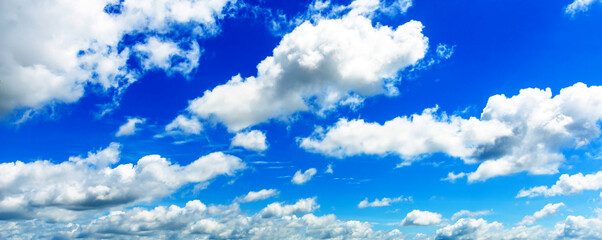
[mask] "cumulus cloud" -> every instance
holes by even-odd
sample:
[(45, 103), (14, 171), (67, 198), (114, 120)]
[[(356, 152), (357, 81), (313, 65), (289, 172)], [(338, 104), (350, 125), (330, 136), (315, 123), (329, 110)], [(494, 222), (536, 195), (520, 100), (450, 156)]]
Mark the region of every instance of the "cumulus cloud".
[(393, 198), (389, 198), (375, 199), (374, 201), (370, 202), (369, 203), (368, 198), (366, 198), (359, 203), (358, 206), (359, 208), (374, 207), (378, 207), (389, 206), (393, 203), (395, 203), (405, 201), (412, 201), (412, 197), (405, 198), (402, 196), (398, 196), (400, 197)]
[(434, 225), (440, 223), (442, 215), (441, 214), (427, 211), (416, 210), (412, 210), (414, 211), (409, 212), (399, 225), (402, 226), (423, 226)]
[(517, 223), (520, 225), (531, 225), (535, 223), (535, 221), (544, 217), (551, 216), (557, 213), (559, 208), (565, 206), (564, 203), (558, 203), (554, 204), (550, 203), (544, 206), (544, 208), (536, 212), (532, 215), (524, 217), (521, 222)]
[[(83, 96), (87, 86), (93, 86), (118, 95), (138, 77), (138, 72), (128, 68), (126, 62), (135, 53), (142, 56), (142, 65), (147, 68), (162, 68), (172, 72), (188, 73), (197, 65), (200, 49), (194, 40), (200, 37), (211, 35), (217, 32), (216, 19), (222, 18), (222, 12), (231, 0), (196, 1), (192, 0), (156, 0), (152, 1), (130, 0), (123, 1), (107, 0), (97, 0), (83, 1), (77, 3), (55, 0), (42, 3), (30, 0), (23, 1), (4, 1), (0, 3), (0, 29), (3, 34), (0, 40), (0, 77), (2, 75), (0, 91), (0, 114), (7, 114), (15, 109), (28, 108), (38, 108), (55, 103), (73, 103)], [(133, 34), (154, 35), (147, 38), (145, 43), (133, 49), (120, 43), (124, 37)], [(179, 42), (158, 40), (155, 36), (170, 36), (173, 26), (196, 26), (196, 28), (177, 32)], [(179, 56), (181, 63), (168, 62)], [(152, 48), (153, 43), (160, 48)]]
[(168, 135), (198, 135), (204, 129), (198, 118), (194, 117), (187, 117), (183, 115), (180, 115), (177, 117), (165, 127), (165, 130)]
[(589, 87), (582, 83), (578, 83), (572, 86), (562, 89), (558, 95), (552, 97), (552, 91), (530, 88), (521, 90), (518, 95), (508, 98), (503, 95), (496, 95), (489, 98), (488, 102), (479, 119), (473, 117), (466, 119), (459, 116), (449, 116), (444, 113), (436, 115), (436, 109), (427, 109), (422, 113), (409, 116), (398, 117), (383, 124), (366, 122), (360, 119), (354, 120), (340, 119), (335, 125), (325, 129), (318, 127), (310, 137), (300, 139), (300, 146), (309, 151), (337, 157), (344, 157), (364, 154), (381, 155), (392, 154), (397, 155), (404, 160), (400, 166), (408, 165), (422, 156), (439, 152), (462, 159), (467, 163), (479, 163), (477, 170), (468, 174), (468, 182), (483, 181), (489, 178), (525, 171), (531, 174), (553, 174), (558, 172), (558, 167), (566, 160), (561, 150), (581, 147), (600, 136), (599, 122), (602, 118), (602, 87), (598, 86)]
[(149, 209), (139, 207), (123, 211), (114, 211), (107, 215), (83, 222), (77, 223), (61, 224), (30, 221), (16, 222), (0, 222), (0, 238), (6, 239), (17, 238), (51, 239), (56, 238), (72, 239), (77, 238), (99, 238), (137, 239), (150, 237), (161, 239), (403, 239), (404, 235), (399, 230), (385, 231), (375, 231), (369, 223), (356, 221), (342, 221), (337, 219), (335, 215), (316, 216), (310, 213), (300, 216), (291, 215), (279, 217), (263, 218), (259, 213), (251, 216), (243, 214), (237, 204), (225, 205), (206, 205), (197, 200), (189, 201), (183, 208), (175, 205), (167, 206), (159, 206)]
[(466, 119), (456, 116), (448, 116), (444, 113), (439, 116), (436, 115), (437, 107), (424, 110), (421, 114), (415, 114), (409, 117), (398, 117), (383, 124), (373, 123), (368, 123), (361, 119), (355, 120), (340, 119), (335, 125), (325, 130), (318, 127), (311, 136), (300, 140), (300, 146), (306, 150), (331, 156), (340, 157), (353, 156), (363, 154), (383, 155), (393, 153), (408, 161), (414, 160), (425, 154), (444, 152), (452, 156), (470, 158), (476, 150), (476, 146), (487, 144), (493, 144), (497, 137), (509, 135), (513, 132), (500, 121), (481, 121), (475, 118)]
[(580, 12), (584, 12), (588, 10), (590, 6), (596, 3), (602, 3), (602, 1), (598, 0), (575, 0), (565, 8), (565, 12), (568, 14), (574, 15)]
[(300, 169), (296, 172), (291, 180), (292, 183), (297, 184), (303, 184), (309, 181), (317, 172), (318, 171), (314, 168), (311, 168), (302, 173)]
[(557, 223), (553, 229), (545, 229), (540, 226), (529, 227), (523, 226), (519, 226), (511, 228), (506, 228), (500, 223), (495, 221), (490, 223), (482, 219), (464, 218), (460, 219), (454, 224), (444, 226), (436, 231), (435, 239), (439, 240), (456, 239), (464, 240), (473, 239), (598, 239), (602, 238), (602, 221), (598, 218), (586, 218), (582, 216), (568, 216), (565, 220)]
[(248, 132), (238, 132), (232, 140), (231, 146), (235, 146), (242, 147), (249, 150), (256, 151), (265, 151), (268, 147), (266, 143), (266, 135), (262, 132), (257, 130), (253, 130)]
[(135, 134), (138, 129), (137, 130), (137, 125), (145, 123), (146, 119), (142, 118), (138, 118), (137, 117), (133, 118), (129, 118), (126, 123), (120, 126), (115, 136), (119, 137), (122, 136), (126, 136)]
[(119, 161), (119, 145), (114, 143), (107, 148), (94, 153), (89, 153), (87, 158), (73, 157), (68, 161), (57, 164), (47, 161), (37, 161), (29, 163), (18, 162), (0, 163), (0, 219), (26, 219), (40, 217), (54, 218), (45, 213), (65, 213), (69, 211), (79, 211), (100, 209), (150, 200), (168, 195), (186, 184), (205, 182), (220, 175), (233, 175), (239, 170), (244, 168), (245, 164), (239, 158), (219, 152), (209, 154), (200, 158), (185, 166), (172, 163), (158, 155), (148, 155), (138, 160), (137, 164), (122, 164), (110, 167)]
[(257, 74), (243, 79), (239, 74), (226, 83), (204, 92), (202, 96), (191, 101), (186, 111), (198, 117), (222, 123), (232, 132), (274, 119), (285, 119), (298, 112), (309, 111), (321, 114), (343, 105), (358, 105), (362, 98), (387, 93), (388, 86), (397, 81), (397, 73), (405, 68), (414, 64), (425, 56), (428, 46), (428, 39), (422, 35), (422, 24), (414, 20), (395, 28), (378, 24), (374, 25), (370, 19), (363, 15), (351, 11), (345, 15), (331, 19), (319, 19), (314, 23), (306, 21), (284, 36), (279, 44), (273, 51), (273, 55), (264, 59), (257, 67)]
[(564, 222), (557, 223), (555, 226), (555, 234), (557, 239), (602, 239), (602, 219), (596, 218), (586, 218), (582, 216), (568, 216)]
[(284, 205), (278, 202), (270, 204), (260, 211), (259, 215), (264, 218), (278, 217), (291, 215), (294, 214), (305, 214), (313, 211), (320, 206), (316, 203), (316, 197), (303, 199), (298, 200), (295, 204), (291, 205)]
[(525, 197), (534, 197), (542, 195), (547, 197), (551, 196), (575, 194), (580, 193), (584, 190), (597, 190), (602, 189), (602, 171), (592, 174), (583, 175), (582, 173), (578, 173), (574, 175), (562, 174), (557, 182), (553, 186), (549, 187), (543, 186), (533, 187), (529, 189), (520, 190), (516, 197), (518, 198)]
[(459, 218), (466, 217), (474, 218), (477, 217), (491, 214), (492, 211), (488, 210), (475, 211), (463, 210), (462, 210), (457, 212), (452, 215), (451, 220), (454, 221)]
[(240, 197), (238, 201), (241, 202), (252, 202), (266, 199), (275, 196), (279, 194), (279, 191), (275, 189), (262, 189), (262, 190), (255, 192), (256, 191), (251, 191), (243, 197)]

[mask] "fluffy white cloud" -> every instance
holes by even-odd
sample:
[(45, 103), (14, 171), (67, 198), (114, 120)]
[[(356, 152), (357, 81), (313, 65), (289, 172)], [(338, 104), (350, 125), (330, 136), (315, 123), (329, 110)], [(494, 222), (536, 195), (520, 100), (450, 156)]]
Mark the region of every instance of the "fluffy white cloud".
[(305, 214), (313, 211), (320, 207), (316, 202), (316, 197), (298, 200), (295, 204), (291, 205), (284, 205), (278, 202), (270, 204), (260, 211), (259, 215), (264, 218), (278, 217), (291, 215), (294, 214)]
[(602, 1), (598, 0), (575, 0), (565, 8), (565, 13), (573, 15), (579, 12), (584, 12), (588, 10), (590, 6), (594, 4), (595, 3), (602, 3)]
[(135, 164), (123, 164), (109, 167), (119, 160), (119, 144), (111, 144), (108, 148), (94, 153), (89, 153), (87, 158), (73, 157), (68, 161), (57, 164), (47, 161), (37, 161), (29, 163), (18, 162), (0, 163), (0, 218), (5, 219), (42, 217), (53, 218), (47, 215), (49, 209), (58, 209), (49, 212), (60, 213), (67, 211), (77, 211), (98, 209), (150, 200), (168, 195), (187, 183), (198, 183), (207, 181), (220, 175), (233, 175), (239, 170), (244, 168), (245, 164), (239, 158), (219, 152), (213, 153), (202, 157), (185, 166), (174, 164), (158, 155), (149, 155), (142, 158)]
[(564, 203), (558, 203), (554, 204), (550, 203), (544, 206), (544, 208), (536, 212), (533, 215), (529, 216), (525, 216), (520, 223), (517, 224), (522, 225), (531, 225), (535, 223), (535, 221), (544, 217), (551, 216), (557, 213), (559, 208), (565, 206)]
[(378, 207), (389, 206), (393, 203), (395, 203), (403, 201), (412, 201), (412, 197), (405, 198), (404, 199), (402, 195), (398, 197), (394, 198), (389, 198), (375, 199), (374, 201), (370, 202), (369, 203), (368, 198), (366, 198), (359, 203), (358, 206), (359, 208), (374, 207)]
[[(189, 45), (191, 50), (179, 48), (170, 52), (184, 58), (185, 65), (176, 64), (170, 71), (179, 71), (185, 74), (196, 66), (200, 49), (192, 39), (216, 33), (216, 18), (222, 18), (221, 12), (231, 0), (211, 0), (207, 1), (185, 0), (155, 0), (151, 1), (137, 0), (118, 1), (114, 0), (95, 0), (75, 2), (60, 0), (46, 1), (42, 3), (31, 0), (0, 2), (0, 30), (3, 34), (0, 40), (0, 77), (0, 113), (4, 114), (20, 108), (39, 108), (51, 103), (71, 103), (77, 101), (83, 94), (87, 85), (97, 86), (105, 90), (113, 90), (118, 94), (136, 79), (137, 73), (128, 69), (126, 62), (135, 50), (118, 45), (125, 35), (132, 33), (140, 34), (169, 35), (172, 26), (192, 23), (196, 27), (186, 32), (182, 31), (177, 34), (185, 34), (178, 44)], [(148, 49), (143, 65), (154, 63), (165, 58), (153, 55), (164, 53), (156, 49)]]
[(266, 199), (275, 196), (279, 194), (279, 191), (275, 189), (262, 189), (262, 190), (255, 192), (256, 191), (251, 191), (243, 197), (240, 197), (238, 201), (241, 202), (252, 202)]
[(398, 117), (383, 124), (373, 123), (367, 123), (362, 119), (354, 120), (340, 119), (335, 125), (327, 129), (317, 128), (311, 136), (300, 140), (300, 146), (307, 150), (331, 156), (340, 157), (368, 154), (384, 155), (390, 153), (396, 154), (409, 162), (425, 154), (440, 152), (444, 152), (452, 156), (468, 158), (472, 156), (478, 146), (486, 144), (493, 144), (498, 137), (510, 135), (512, 130), (499, 121), (481, 121), (475, 118), (466, 119), (456, 116), (448, 116), (444, 113), (439, 116), (436, 115), (437, 107), (424, 110), (422, 114), (415, 114), (409, 117)]
[(238, 132), (232, 140), (231, 146), (237, 146), (242, 147), (249, 150), (258, 151), (265, 151), (268, 147), (266, 143), (266, 135), (262, 132), (257, 130), (253, 130), (248, 132)]
[(393, 154), (400, 156), (404, 161), (401, 166), (407, 165), (424, 154), (440, 152), (463, 159), (467, 163), (480, 163), (476, 171), (468, 174), (468, 181), (482, 181), (492, 177), (507, 175), (524, 171), (534, 174), (553, 174), (558, 172), (558, 168), (566, 159), (561, 153), (562, 149), (582, 147), (600, 136), (600, 127), (598, 123), (602, 118), (602, 87), (598, 86), (589, 87), (582, 83), (562, 89), (554, 98), (550, 89), (543, 90), (530, 88), (521, 90), (519, 94), (510, 98), (503, 95), (496, 95), (489, 98), (488, 102), (479, 119), (473, 117), (466, 119), (456, 116), (448, 116), (444, 113), (436, 117), (434, 109), (427, 109), (423, 113), (410, 116), (398, 117), (383, 124), (375, 123), (367, 123), (362, 120), (353, 120), (341, 119), (333, 126), (325, 130), (318, 126), (311, 136), (300, 140), (300, 146), (306, 150), (336, 157), (370, 154), (380, 155)]
[(523, 197), (534, 197), (542, 195), (547, 197), (551, 196), (564, 195), (575, 194), (580, 193), (584, 190), (597, 190), (602, 189), (602, 171), (592, 174), (583, 175), (582, 173), (578, 173), (574, 175), (562, 174), (559, 179), (554, 185), (550, 187), (542, 186), (535, 187), (525, 190), (524, 189), (519, 192), (516, 197), (518, 198)]
[(297, 184), (303, 184), (309, 181), (317, 172), (318, 171), (314, 168), (311, 168), (302, 173), (300, 169), (296, 172), (291, 180), (292, 183)]
[(559, 223), (555, 225), (555, 234), (557, 239), (602, 239), (602, 219), (596, 218), (586, 218), (582, 216), (568, 216), (564, 222)]
[(354, 221), (340, 221), (334, 215), (316, 216), (310, 213), (299, 217), (294, 215), (270, 218), (264, 218), (259, 214), (248, 216), (242, 213), (237, 204), (227, 205), (206, 205), (197, 200), (186, 203), (185, 207), (171, 206), (158, 206), (151, 209), (135, 208), (123, 211), (116, 211), (93, 220), (79, 223), (59, 224), (51, 224), (43, 222), (28, 221), (18, 222), (0, 222), (0, 238), (6, 239), (19, 238), (49, 239), (58, 238), (64, 239), (83, 238), (91, 238), (144, 239), (152, 237), (154, 239), (321, 239), (404, 239), (404, 235), (398, 230), (386, 231), (374, 231), (369, 223)]
[(455, 224), (446, 226), (436, 231), (436, 235), (435, 239), (441, 240), (450, 239), (494, 239), (493, 234), (500, 232), (503, 228), (503, 224), (496, 222), (489, 223), (482, 219), (474, 219), (470, 218), (466, 219), (463, 218), (458, 220)]
[(427, 211), (416, 210), (412, 210), (414, 211), (409, 212), (399, 225), (404, 226), (423, 226), (434, 225), (440, 223), (442, 215), (440, 214)]
[(120, 136), (124, 136), (133, 135), (138, 130), (136, 126), (140, 124), (141, 124), (145, 123), (146, 119), (142, 118), (129, 118), (126, 123), (120, 126), (115, 136), (120, 137)]
[(352, 11), (342, 17), (331, 19), (318, 19), (315, 23), (305, 22), (283, 37), (280, 43), (273, 51), (273, 55), (263, 60), (257, 67), (257, 75), (245, 78), (236, 75), (228, 82), (205, 92), (202, 96), (191, 101), (187, 110), (198, 117), (223, 123), (231, 131), (238, 131), (253, 125), (277, 118), (287, 118), (300, 111), (313, 111), (321, 114), (342, 105), (351, 105), (361, 103), (361, 98), (387, 93), (387, 88), (391, 88), (396, 79), (398, 72), (422, 59), (427, 51), (428, 41), (421, 32), (423, 27), (420, 22), (412, 21), (394, 28), (377, 24), (375, 27), (370, 19)]
[(454, 221), (459, 218), (464, 217), (468, 217), (473, 218), (485, 215), (491, 214), (491, 211), (489, 210), (475, 211), (475, 212), (467, 210), (462, 210), (457, 212), (452, 215), (451, 220)]
[(199, 120), (195, 117), (190, 118), (183, 115), (179, 115), (179, 116), (175, 118), (172, 122), (165, 126), (165, 130), (167, 134), (172, 135), (184, 135), (199, 134), (203, 129), (203, 127)]
[(464, 240), (473, 239), (602, 239), (602, 220), (598, 218), (587, 218), (580, 216), (568, 216), (564, 221), (557, 223), (553, 229), (545, 229), (538, 226), (531, 227), (519, 226), (508, 229), (503, 227), (502, 223), (496, 222), (488, 222), (482, 219), (474, 219), (470, 218), (464, 219), (460, 219), (452, 225), (447, 225), (441, 228), (436, 231), (435, 239), (439, 240), (456, 239)]

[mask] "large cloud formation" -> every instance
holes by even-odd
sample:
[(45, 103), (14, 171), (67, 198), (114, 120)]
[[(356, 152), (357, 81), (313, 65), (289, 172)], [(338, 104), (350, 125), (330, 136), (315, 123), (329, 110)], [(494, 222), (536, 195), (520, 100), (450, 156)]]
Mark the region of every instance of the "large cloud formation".
[[(189, 0), (127, 0), (123, 1), (111, 0), (68, 1), (58, 0), (40, 2), (29, 0), (0, 2), (0, 71), (0, 114), (4, 114), (20, 108), (38, 108), (53, 103), (72, 103), (81, 98), (88, 85), (98, 86), (106, 91), (113, 90), (118, 93), (137, 79), (137, 72), (129, 70), (126, 62), (133, 53), (142, 60), (143, 69), (160, 68), (172, 73), (177, 72), (185, 75), (191, 72), (198, 64), (200, 50), (195, 38), (214, 34), (217, 30), (216, 19), (222, 17), (222, 12), (231, 0), (211, 0), (207, 1)], [(125, 35), (129, 35), (144, 34), (150, 37), (132, 48), (121, 43)], [(174, 26), (188, 25), (195, 26), (188, 31), (177, 31), (178, 38), (169, 38)]]
[[(311, 111), (321, 114), (342, 105), (359, 105), (363, 98), (386, 93), (392, 89), (398, 72), (422, 59), (428, 49), (428, 39), (422, 35), (423, 24), (414, 20), (395, 28), (378, 24), (375, 26), (365, 12), (354, 8), (341, 17), (331, 19), (321, 18), (313, 23), (306, 21), (284, 36), (277, 47), (273, 51), (273, 55), (264, 59), (257, 67), (257, 75), (245, 78), (234, 76), (229, 82), (206, 91), (202, 96), (191, 101), (187, 109), (192, 115), (222, 123), (231, 131), (237, 131), (276, 118), (287, 118), (296, 112)], [(355, 4), (363, 9), (366, 4)]]
[(184, 185), (190, 183), (198, 183), (207, 181), (220, 175), (233, 175), (239, 170), (244, 168), (245, 164), (239, 158), (219, 152), (209, 154), (198, 159), (186, 166), (175, 164), (158, 155), (149, 155), (142, 158), (135, 164), (123, 164), (111, 167), (119, 161), (119, 144), (113, 143), (108, 147), (95, 153), (89, 153), (88, 157), (71, 157), (68, 161), (57, 164), (47, 161), (37, 161), (29, 163), (24, 163), (19, 161), (0, 164), (0, 219), (17, 219), (46, 218), (59, 221), (67, 220), (78, 211), (99, 209), (151, 200), (169, 195)]
[[(304, 211), (291, 211), (279, 212), (278, 217), (272, 216), (268, 219), (262, 214), (273, 210), (272, 203), (257, 214), (249, 216), (242, 213), (238, 204), (226, 205), (212, 205), (208, 206), (197, 200), (189, 201), (184, 207), (174, 206), (158, 206), (151, 209), (139, 208), (123, 211), (114, 211), (107, 215), (79, 224), (68, 224), (60, 226), (40, 223), (34, 227), (25, 222), (15, 223), (8, 226), (0, 223), (0, 237), (6, 238), (27, 236), (41, 238), (105, 238), (136, 239), (150, 237), (157, 239), (324, 239), (402, 239), (403, 235), (397, 229), (389, 232), (381, 231), (374, 231), (371, 224), (364, 222), (339, 220), (333, 215), (316, 216), (310, 212), (316, 209), (316, 206)], [(314, 198), (300, 200), (292, 205), (286, 205), (283, 207), (305, 205), (309, 203), (315, 204)], [(53, 231), (45, 231), (44, 227), (54, 227)]]
[(448, 116), (444, 113), (437, 115), (435, 109), (427, 109), (421, 114), (399, 117), (381, 124), (377, 123), (367, 123), (360, 119), (356, 120), (341, 119), (333, 126), (326, 129), (318, 127), (310, 137), (300, 139), (300, 146), (306, 150), (330, 156), (341, 157), (365, 154), (374, 154), (378, 155), (393, 154), (400, 156), (404, 161), (401, 165), (407, 165), (425, 155), (439, 152), (463, 159), (467, 163), (480, 163), (476, 171), (468, 174), (468, 181), (481, 181), (494, 177), (525, 171), (531, 174), (553, 174), (558, 172), (558, 167), (566, 160), (561, 150), (569, 148), (578, 148), (601, 136), (599, 122), (602, 118), (602, 87), (598, 86), (589, 87), (582, 83), (578, 83), (572, 86), (562, 89), (558, 95), (552, 97), (552, 91), (530, 88), (521, 90), (519, 94), (509, 98), (503, 95), (491, 96), (479, 119), (473, 117), (466, 119), (459, 116)]

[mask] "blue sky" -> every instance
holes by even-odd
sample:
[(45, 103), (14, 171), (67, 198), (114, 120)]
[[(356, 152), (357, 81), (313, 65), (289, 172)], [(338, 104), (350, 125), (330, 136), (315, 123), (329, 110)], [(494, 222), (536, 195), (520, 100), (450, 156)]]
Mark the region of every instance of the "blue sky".
[(142, 238), (233, 239), (602, 239), (602, 141), (601, 137), (602, 103), (602, 2), (597, 0), (537, 1), (456, 1), (434, 2), (414, 0), (296, 1), (168, 0), (95, 0), (82, 3), (21, 1), (0, 3), (0, 89), (0, 236), (4, 239)]

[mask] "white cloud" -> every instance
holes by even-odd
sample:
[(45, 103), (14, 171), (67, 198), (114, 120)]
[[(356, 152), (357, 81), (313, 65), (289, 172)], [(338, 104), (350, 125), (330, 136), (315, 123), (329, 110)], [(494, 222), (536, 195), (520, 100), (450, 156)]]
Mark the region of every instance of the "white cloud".
[(534, 213), (533, 215), (529, 216), (525, 216), (520, 223), (517, 224), (522, 225), (531, 225), (535, 223), (535, 221), (544, 217), (551, 216), (557, 213), (559, 208), (565, 206), (564, 203), (558, 203), (554, 204), (550, 203), (544, 206), (544, 208)]
[(375, 199), (374, 201), (370, 202), (369, 203), (368, 198), (366, 198), (359, 203), (358, 206), (359, 208), (374, 207), (378, 207), (389, 206), (393, 203), (395, 203), (403, 201), (412, 201), (412, 197), (407, 198), (403, 198), (403, 196), (398, 196), (400, 197), (393, 198), (389, 198)]
[(149, 209), (139, 207), (122, 211), (114, 211), (107, 215), (83, 222), (65, 224), (30, 221), (14, 222), (0, 222), (0, 238), (4, 239), (21, 238), (46, 239), (67, 239), (82, 238), (105, 239), (115, 238), (120, 239), (137, 239), (151, 237), (157, 239), (404, 239), (404, 235), (399, 230), (385, 231), (375, 231), (369, 223), (356, 221), (342, 221), (337, 219), (335, 215), (316, 216), (310, 213), (298, 217), (294, 215), (268, 218), (263, 218), (260, 213), (249, 216), (242, 213), (237, 204), (225, 205), (206, 205), (197, 200), (188, 202), (184, 207), (174, 206), (159, 206)]
[(129, 118), (126, 123), (120, 126), (115, 136), (120, 137), (120, 136), (124, 136), (133, 135), (138, 130), (136, 126), (140, 124), (141, 124), (145, 123), (146, 119), (142, 118), (139, 118), (135, 117), (137, 118)]
[(297, 184), (303, 184), (309, 181), (317, 172), (318, 171), (314, 168), (311, 168), (302, 173), (300, 169), (296, 172), (291, 180), (292, 183)]
[(193, 134), (198, 135), (203, 129), (203, 127), (199, 120), (195, 117), (189, 118), (183, 115), (180, 115), (177, 117), (165, 127), (166, 133), (170, 135), (189, 135)]
[[(177, 64), (174, 69), (167, 71), (180, 71), (185, 74), (195, 67), (200, 51), (193, 39), (217, 33), (216, 18), (222, 18), (222, 11), (230, 1), (226, 0), (197, 1), (187, 0), (155, 0), (151, 1), (135, 0), (120, 1), (110, 0), (94, 0), (74, 2), (54, 0), (41, 3), (33, 0), (1, 1), (0, 6), (0, 30), (3, 34), (0, 40), (0, 77), (2, 75), (0, 93), (0, 114), (7, 114), (15, 109), (28, 108), (40, 108), (48, 104), (75, 102), (84, 95), (85, 89), (88, 85), (101, 88), (110, 93), (119, 94), (137, 78), (138, 73), (127, 68), (126, 62), (133, 51), (127, 47), (123, 48), (119, 44), (125, 35), (131, 33), (161, 35), (168, 36), (173, 26), (193, 23), (197, 28), (185, 33), (179, 44), (191, 46), (192, 51), (181, 49), (175, 50), (174, 55), (183, 56), (189, 64), (185, 66)], [(148, 59), (158, 59), (154, 54), (160, 52), (152, 50), (148, 55)], [(104, 9), (120, 9), (108, 14)]]
[(262, 190), (255, 192), (256, 191), (251, 191), (243, 197), (240, 197), (238, 201), (241, 202), (252, 202), (266, 199), (275, 196), (279, 194), (279, 191), (275, 189), (262, 189)]
[[(200, 54), (201, 54), (199, 45), (194, 40), (191, 44), (190, 49), (186, 50), (179, 47), (177, 43), (170, 40), (164, 40), (153, 37), (149, 37), (145, 43), (139, 43), (132, 48), (138, 53), (141, 58), (143, 67), (146, 70), (157, 68), (164, 70), (169, 76), (175, 73), (179, 73), (186, 76), (194, 69), (198, 67)], [(176, 58), (182, 61), (175, 61)]]
[(584, 190), (597, 190), (602, 189), (602, 171), (592, 174), (583, 175), (582, 173), (578, 173), (574, 175), (562, 174), (557, 182), (553, 186), (549, 187), (543, 186), (533, 187), (529, 189), (525, 190), (524, 189), (519, 192), (516, 197), (518, 198), (525, 197), (534, 197), (542, 195), (547, 197), (551, 196), (575, 194), (580, 193)]
[(362, 120), (353, 120), (341, 119), (333, 126), (325, 130), (318, 126), (311, 136), (300, 140), (300, 146), (306, 150), (330, 156), (341, 157), (365, 154), (381, 155), (392, 154), (400, 156), (404, 161), (401, 165), (406, 165), (426, 154), (441, 152), (453, 157), (460, 157), (467, 163), (480, 163), (476, 171), (468, 174), (468, 182), (483, 181), (489, 178), (525, 171), (531, 174), (553, 174), (558, 172), (558, 167), (566, 160), (560, 151), (564, 149), (581, 147), (600, 136), (600, 127), (598, 123), (602, 118), (602, 87), (598, 86), (587, 87), (583, 82), (563, 89), (554, 98), (550, 89), (543, 90), (530, 88), (521, 90), (519, 94), (510, 98), (503, 95), (491, 96), (479, 119), (475, 118), (464, 119), (458, 116), (448, 116), (444, 113), (436, 117), (434, 109), (426, 109), (423, 113), (410, 116), (398, 117), (383, 124), (375, 123), (367, 123)]
[(486, 210), (476, 211), (475, 212), (467, 210), (462, 210), (457, 212), (452, 215), (451, 220), (454, 221), (459, 218), (464, 217), (468, 217), (473, 218), (485, 215), (487, 215), (491, 214), (491, 212), (490, 210)]
[(450, 47), (444, 44), (438, 44), (436, 49), (436, 53), (439, 58), (442, 59), (450, 59), (454, 52), (455, 46)]
[(575, 0), (565, 8), (565, 12), (568, 14), (574, 15), (578, 13), (579, 12), (584, 12), (588, 10), (590, 6), (596, 3), (602, 3), (602, 1), (596, 0)]
[(80, 156), (73, 156), (69, 157), (69, 161), (78, 165), (86, 165), (95, 166), (98, 168), (104, 168), (108, 166), (112, 165), (116, 163), (120, 160), (120, 150), (121, 146), (119, 143), (111, 142), (107, 148), (93, 152), (88, 152), (87, 157), (83, 158)]
[(555, 234), (557, 239), (602, 239), (602, 219), (596, 218), (586, 218), (582, 216), (568, 216), (564, 222), (557, 223), (555, 226)]
[(278, 202), (270, 204), (260, 211), (259, 215), (264, 218), (279, 217), (291, 215), (296, 214), (305, 214), (313, 211), (320, 207), (316, 202), (316, 198), (315, 198), (299, 199), (295, 204), (291, 205), (284, 205)]
[(331, 163), (327, 165), (327, 169), (325, 171), (326, 174), (332, 174), (334, 173), (333, 168), (333, 164)]
[(498, 222), (488, 222), (482, 219), (478, 219), (466, 218), (460, 219), (452, 225), (447, 225), (437, 230), (434, 238), (438, 240), (455, 239), (465, 240), (472, 239), (602, 239), (602, 220), (597, 218), (587, 218), (580, 216), (568, 216), (564, 221), (557, 223), (553, 229), (545, 229), (540, 226), (529, 227), (519, 226), (508, 229)]
[(231, 145), (236, 146), (242, 147), (249, 150), (258, 151), (265, 151), (268, 147), (266, 143), (266, 135), (262, 132), (257, 130), (253, 130), (248, 132), (238, 132), (232, 140)]
[(222, 123), (232, 132), (274, 119), (285, 119), (298, 112), (310, 111), (322, 114), (343, 105), (356, 105), (361, 98), (387, 93), (386, 86), (396, 81), (397, 73), (407, 67), (414, 64), (425, 55), (428, 45), (428, 40), (421, 32), (423, 27), (420, 22), (412, 21), (394, 28), (381, 25), (374, 26), (371, 20), (364, 16), (351, 13), (335, 19), (319, 19), (315, 23), (305, 22), (283, 37), (280, 43), (273, 51), (273, 55), (264, 59), (257, 67), (257, 75), (245, 78), (236, 75), (227, 83), (206, 91), (203, 95), (191, 101), (187, 109), (190, 113), (202, 118)]
[(354, 120), (340, 119), (336, 124), (325, 131), (318, 127), (311, 136), (300, 140), (300, 146), (307, 150), (331, 156), (340, 157), (369, 154), (383, 155), (393, 153), (408, 161), (414, 160), (425, 154), (444, 152), (452, 156), (468, 158), (476, 151), (476, 146), (487, 144), (493, 144), (497, 137), (511, 134), (511, 130), (499, 121), (481, 121), (475, 118), (466, 119), (456, 116), (449, 117), (444, 113), (439, 116), (435, 115), (437, 108), (425, 109), (422, 114), (415, 114), (409, 117), (398, 117), (383, 124), (373, 123), (367, 123), (360, 119)]
[(447, 177), (440, 180), (444, 181), (448, 181), (452, 183), (453, 183), (458, 179), (465, 177), (467, 175), (463, 172), (459, 172), (461, 173), (456, 174), (453, 172), (449, 172)]
[(410, 212), (409, 212), (399, 225), (402, 226), (424, 226), (433, 225), (437, 224), (441, 222), (441, 214), (437, 213), (430, 212), (428, 211), (414, 210)]
[(500, 232), (503, 228), (503, 224), (496, 222), (489, 223), (482, 219), (463, 218), (458, 220), (455, 224), (446, 226), (437, 230), (435, 239), (441, 239), (439, 240), (448, 239), (495, 239), (494, 234)]
[(142, 158), (135, 164), (125, 164), (109, 167), (119, 161), (119, 144), (111, 144), (108, 148), (94, 153), (89, 153), (87, 158), (71, 157), (68, 161), (57, 164), (47, 161), (37, 161), (29, 163), (18, 162), (0, 163), (0, 219), (7, 219), (44, 217), (53, 219), (45, 214), (49, 212), (75, 214), (71, 211), (93, 210), (150, 200), (168, 195), (186, 184), (205, 182), (220, 175), (232, 175), (246, 166), (239, 158), (219, 152), (213, 153), (200, 158), (185, 166), (174, 164), (158, 155), (149, 155)]

